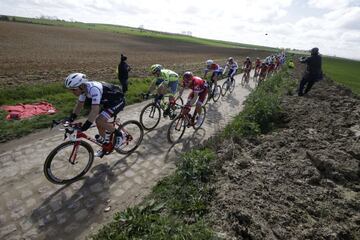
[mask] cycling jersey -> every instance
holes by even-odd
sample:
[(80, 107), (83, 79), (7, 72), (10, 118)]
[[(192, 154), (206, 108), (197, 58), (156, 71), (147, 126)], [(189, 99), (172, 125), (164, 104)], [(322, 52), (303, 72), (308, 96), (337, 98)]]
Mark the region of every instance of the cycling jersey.
[(212, 71), (218, 73), (222, 73), (223, 70), (220, 65), (214, 63), (212, 64), (205, 69), (205, 73), (209, 72), (207, 71)]
[(237, 62), (233, 61), (234, 62), (230, 64), (230, 62), (227, 63), (226, 66), (227, 67), (232, 70), (237, 70), (238, 69), (238, 65)]
[[(208, 87), (207, 82), (199, 77), (195, 76), (194, 75), (187, 86), (187, 88), (191, 89), (192, 90), (189, 95), (188, 98), (188, 103), (186, 104), (189, 104), (191, 100), (194, 96), (194, 93), (197, 93), (198, 95), (197, 105), (202, 105), (204, 101), (206, 98), (208, 91)], [(183, 83), (183, 87), (186, 87), (184, 81)]]
[(267, 66), (268, 65), (264, 64), (260, 66), (260, 75), (265, 74), (266, 74), (267, 70)]
[(252, 64), (253, 63), (249, 60), (247, 60), (244, 62), (244, 66), (247, 71), (251, 70)]
[(165, 69), (161, 69), (160, 74), (160, 76), (155, 78), (156, 84), (157, 85), (165, 81), (166, 83), (178, 81), (179, 77), (178, 74), (171, 70)]

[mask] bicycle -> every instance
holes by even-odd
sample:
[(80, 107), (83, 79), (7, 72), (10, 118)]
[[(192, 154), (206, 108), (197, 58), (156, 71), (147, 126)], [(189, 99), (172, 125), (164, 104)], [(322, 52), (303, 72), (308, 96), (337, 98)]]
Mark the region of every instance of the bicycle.
[[(149, 131), (154, 129), (159, 123), (161, 118), (161, 109), (164, 117), (165, 110), (168, 108), (168, 102), (164, 101), (165, 97), (164, 97), (159, 101), (156, 100), (158, 96), (158, 94), (153, 94), (152, 97), (154, 97), (154, 101), (153, 102), (146, 105), (142, 110), (140, 114), (140, 122), (142, 126), (144, 129)], [(171, 120), (175, 118), (177, 114), (179, 109), (178, 105), (183, 105), (183, 99), (179, 96), (176, 100), (177, 105), (176, 103), (173, 109), (171, 106), (170, 109), (169, 116)], [(142, 94), (143, 98), (145, 99), (147, 95), (146, 94)]]
[(64, 140), (68, 138), (68, 141), (64, 142), (53, 149), (46, 158), (44, 165), (44, 175), (49, 181), (55, 184), (69, 184), (78, 180), (88, 172), (92, 165), (94, 158), (94, 151), (92, 146), (87, 142), (80, 139), (84, 139), (101, 146), (104, 153), (102, 157), (115, 151), (121, 154), (129, 154), (135, 151), (141, 143), (143, 138), (144, 132), (139, 122), (134, 120), (127, 121), (121, 124), (115, 115), (113, 124), (120, 129), (123, 135), (124, 141), (119, 149), (114, 149), (115, 137), (114, 132), (110, 137), (110, 142), (105, 144), (101, 144), (81, 131), (81, 123), (70, 123), (67, 121), (62, 120), (58, 121), (53, 120), (52, 127), (62, 124), (65, 128), (60, 130), (64, 130)]
[(221, 90), (221, 95), (223, 96), (227, 95), (226, 94), (228, 90), (230, 94), (231, 93), (234, 91), (235, 87), (235, 79), (231, 78), (233, 77), (228, 76), (227, 80), (223, 83)]
[(201, 113), (202, 117), (202, 122), (198, 125), (196, 125), (199, 116), (198, 114), (194, 122), (192, 122), (192, 117), (190, 113), (185, 113), (184, 109), (185, 107), (186, 106), (181, 106), (181, 111), (179, 115), (174, 119), (172, 121), (169, 126), (167, 133), (167, 137), (168, 141), (172, 144), (176, 143), (181, 139), (185, 132), (186, 128), (193, 127), (195, 131), (196, 130), (197, 130), (201, 127), (205, 120), (206, 114), (206, 109), (203, 105)]
[(220, 85), (215, 85), (213, 80), (209, 80), (208, 82), (207, 80), (208, 90), (208, 95), (206, 100), (204, 101), (205, 105), (211, 100), (209, 99), (213, 99), (214, 102), (217, 102), (219, 100), (221, 93), (222, 90)]

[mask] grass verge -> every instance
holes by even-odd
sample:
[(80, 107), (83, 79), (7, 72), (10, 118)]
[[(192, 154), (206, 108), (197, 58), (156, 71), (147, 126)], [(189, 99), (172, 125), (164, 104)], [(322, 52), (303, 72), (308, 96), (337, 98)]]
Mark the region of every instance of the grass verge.
[(207, 185), (215, 168), (215, 153), (207, 148), (202, 150), (194, 150), (183, 155), (182, 160), (177, 165), (177, 169), (175, 173), (165, 178), (161, 181), (153, 188), (153, 192), (145, 199), (141, 206), (137, 206), (129, 208), (122, 212), (115, 214), (113, 222), (104, 226), (97, 234), (90, 237), (95, 240), (106, 239), (202, 239), (207, 240), (213, 238), (213, 233), (202, 217), (207, 213), (212, 194), (212, 189)]
[(266, 133), (272, 130), (281, 116), (280, 101), (282, 94), (292, 94), (297, 84), (296, 82), (290, 78), (289, 70), (284, 70), (264, 82), (254, 91), (247, 97), (243, 111), (238, 115), (235, 118), (230, 124), (226, 126), (223, 136), (226, 137), (239, 137), (255, 135), (262, 133)]
[[(0, 89), (0, 105), (13, 105), (21, 103), (32, 103), (45, 101), (51, 103), (59, 111), (53, 115), (46, 115), (36, 116), (29, 119), (17, 120), (12, 120), (10, 121), (4, 120), (8, 112), (0, 111), (0, 119), (3, 119), (0, 123), (0, 142), (3, 142), (23, 136), (32, 132), (38, 129), (49, 127), (53, 119), (61, 119), (69, 115), (76, 103), (76, 97), (64, 87), (62, 83), (49, 83), (51, 84), (26, 85), (10, 88)], [(152, 78), (134, 78), (129, 80), (129, 90), (126, 95), (126, 103), (127, 105), (142, 101), (141, 100), (140, 93), (145, 92), (148, 88)], [(114, 80), (112, 83), (118, 84), (118, 82)], [(82, 112), (85, 114), (86, 110)]]

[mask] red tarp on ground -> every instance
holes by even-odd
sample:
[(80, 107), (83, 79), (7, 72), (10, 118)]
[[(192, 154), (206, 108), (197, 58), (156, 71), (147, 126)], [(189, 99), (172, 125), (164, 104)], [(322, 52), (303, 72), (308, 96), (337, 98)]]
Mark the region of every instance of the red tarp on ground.
[(36, 115), (51, 114), (55, 113), (57, 110), (50, 104), (46, 102), (38, 102), (40, 103), (28, 104), (18, 104), (13, 106), (7, 105), (0, 106), (0, 109), (4, 110), (9, 112), (9, 113), (6, 117), (7, 120), (16, 119), (22, 119), (31, 117)]

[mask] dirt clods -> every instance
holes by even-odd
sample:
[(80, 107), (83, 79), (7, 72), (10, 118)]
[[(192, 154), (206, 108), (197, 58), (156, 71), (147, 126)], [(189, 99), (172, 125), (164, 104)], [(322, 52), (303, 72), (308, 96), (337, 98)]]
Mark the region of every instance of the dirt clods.
[(350, 91), (327, 80), (317, 83), (309, 94), (303, 97), (293, 96), (285, 96), (281, 104), (284, 116), (280, 128), (269, 134), (260, 136), (254, 140), (242, 139), (235, 142), (228, 142), (218, 148), (225, 148), (230, 145), (235, 145), (230, 151), (238, 154), (229, 154), (225, 152), (219, 154), (223, 163), (221, 168), (217, 172), (217, 177), (214, 186), (216, 190), (216, 195), (212, 205), (211, 215), (214, 220), (215, 229), (227, 239), (360, 239), (360, 130), (360, 100), (352, 95)]

